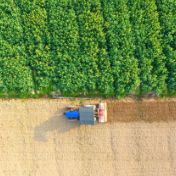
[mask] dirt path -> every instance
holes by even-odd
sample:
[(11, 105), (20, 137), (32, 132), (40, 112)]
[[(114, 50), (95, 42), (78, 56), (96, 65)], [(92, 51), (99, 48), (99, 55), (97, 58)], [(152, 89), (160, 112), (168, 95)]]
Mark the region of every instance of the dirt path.
[[(176, 105), (176, 101), (152, 101), (136, 102), (127, 100), (115, 101), (108, 101), (108, 105), (109, 121), (114, 121), (114, 123), (110, 122), (105, 124), (98, 124), (94, 126), (79, 126), (78, 121), (70, 122), (62, 115), (68, 105), (79, 104), (80, 100), (73, 101), (67, 100), (50, 100), (44, 99), (42, 100), (0, 100), (0, 176), (176, 176), (176, 123), (175, 119)], [(99, 103), (98, 99), (81, 103), (88, 104)]]

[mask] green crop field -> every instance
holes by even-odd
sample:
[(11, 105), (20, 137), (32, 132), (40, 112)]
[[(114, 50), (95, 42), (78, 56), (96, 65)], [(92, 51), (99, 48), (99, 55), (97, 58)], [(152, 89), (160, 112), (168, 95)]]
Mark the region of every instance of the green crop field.
[(102, 95), (115, 95), (119, 98), (136, 90), (143, 92), (155, 91), (158, 95), (166, 91), (175, 92), (176, 90), (176, 0), (147, 0), (143, 1), (139, 0), (1, 0), (0, 7), (0, 94), (13, 92), (28, 93), (32, 91), (42, 91), (47, 93), (53, 91), (58, 90), (69, 94), (75, 92), (98, 91)]

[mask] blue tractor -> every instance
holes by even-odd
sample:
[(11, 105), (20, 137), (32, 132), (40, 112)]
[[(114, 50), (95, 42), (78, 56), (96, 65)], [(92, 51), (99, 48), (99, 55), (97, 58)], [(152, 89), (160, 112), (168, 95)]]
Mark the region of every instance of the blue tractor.
[(95, 112), (95, 106), (87, 105), (88, 106), (79, 107), (75, 107), (73, 106), (67, 107), (71, 110), (69, 111), (64, 113), (64, 114), (70, 122), (71, 121), (78, 120), (80, 121), (80, 125), (89, 125), (87, 124), (94, 125), (95, 123), (95, 115), (94, 110)]

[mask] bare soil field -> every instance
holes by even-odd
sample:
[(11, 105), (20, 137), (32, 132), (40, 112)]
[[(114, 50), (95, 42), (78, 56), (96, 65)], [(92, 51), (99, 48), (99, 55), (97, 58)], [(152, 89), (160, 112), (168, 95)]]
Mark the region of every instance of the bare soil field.
[(108, 104), (108, 123), (98, 123), (94, 126), (79, 126), (79, 121), (68, 121), (63, 115), (67, 106), (75, 104), (91, 104), (98, 103), (103, 100), (98, 99), (94, 100), (76, 100), (72, 101), (65, 99), (29, 99), (25, 100), (13, 99), (11, 100), (0, 100), (0, 176), (176, 176), (176, 102), (174, 99), (169, 101), (163, 100), (158, 101), (153, 99), (140, 101), (136, 101), (128, 99), (116, 100), (105, 100)]

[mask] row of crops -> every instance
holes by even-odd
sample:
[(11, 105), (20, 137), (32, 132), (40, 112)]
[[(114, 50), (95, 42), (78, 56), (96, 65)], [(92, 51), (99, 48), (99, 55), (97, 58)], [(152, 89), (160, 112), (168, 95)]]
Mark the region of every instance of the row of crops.
[(0, 89), (3, 93), (9, 90), (14, 90), (22, 92), (29, 92), (35, 89), (40, 90), (49, 87), (53, 90), (59, 89), (65, 92), (69, 92), (93, 90), (98, 90), (106, 94), (113, 92), (119, 97), (125, 93), (130, 93), (134, 91), (138, 88), (142, 91), (148, 91), (152, 90), (159, 94), (167, 89), (176, 90), (176, 0), (147, 0), (143, 1), (139, 0), (77, 0), (1, 0), (0, 7)]

